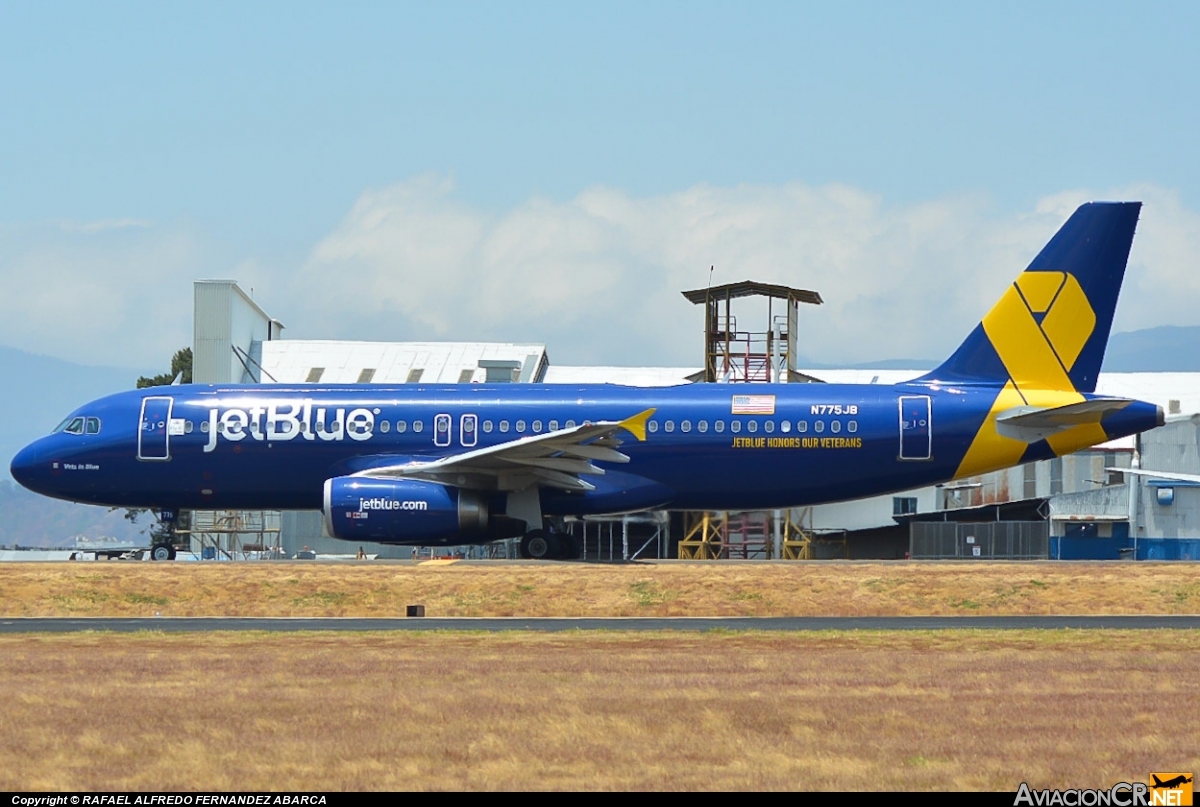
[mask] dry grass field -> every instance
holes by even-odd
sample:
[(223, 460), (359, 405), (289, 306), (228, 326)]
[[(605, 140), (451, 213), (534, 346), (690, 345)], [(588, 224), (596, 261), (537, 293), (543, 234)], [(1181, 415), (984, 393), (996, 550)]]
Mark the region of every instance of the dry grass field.
[(1196, 771), (1200, 766), (1200, 692), (1194, 683), (1200, 660), (1196, 631), (1010, 632), (954, 631), (937, 633), (719, 634), (219, 634), (201, 635), (127, 634), (16, 635), (0, 637), (0, 789), (301, 789), (1015, 789), (1022, 780), (1035, 787), (1099, 787), (1123, 780), (1145, 782), (1151, 770)]
[(1195, 565), (1182, 563), (752, 563), (540, 564), (534, 565), (386, 564), (366, 563), (175, 563), (97, 562), (0, 564), (0, 616), (403, 616), (406, 604), (424, 604), (428, 616), (704, 616), (1108, 614), (1200, 614), (1200, 579)]

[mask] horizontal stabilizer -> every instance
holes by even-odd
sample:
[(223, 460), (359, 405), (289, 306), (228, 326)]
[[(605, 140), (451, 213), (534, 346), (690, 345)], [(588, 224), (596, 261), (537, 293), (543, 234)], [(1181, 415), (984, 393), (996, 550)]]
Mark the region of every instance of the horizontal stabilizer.
[(1200, 475), (1176, 472), (1166, 472), (1147, 469), (1117, 468), (1113, 467), (1105, 468), (1106, 472), (1113, 472), (1125, 474), (1139, 475), (1159, 479), (1192, 483), (1200, 483)]
[(996, 417), (996, 428), (1000, 435), (1028, 443), (1033, 443), (1076, 426), (1099, 423), (1105, 416), (1121, 410), (1134, 402), (1130, 399), (1120, 398), (1095, 398), (1053, 408), (1021, 406), (999, 413)]

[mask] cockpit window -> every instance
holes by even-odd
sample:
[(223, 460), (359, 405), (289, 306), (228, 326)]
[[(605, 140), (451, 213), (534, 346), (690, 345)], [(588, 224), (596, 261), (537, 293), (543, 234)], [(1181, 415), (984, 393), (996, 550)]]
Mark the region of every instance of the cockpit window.
[(70, 419), (62, 429), (65, 433), (77, 435), (82, 434), (84, 430), (85, 419), (82, 417), (76, 417)]
[(100, 419), (95, 417), (88, 417), (86, 420), (86, 434), (90, 435), (99, 434), (101, 425)]

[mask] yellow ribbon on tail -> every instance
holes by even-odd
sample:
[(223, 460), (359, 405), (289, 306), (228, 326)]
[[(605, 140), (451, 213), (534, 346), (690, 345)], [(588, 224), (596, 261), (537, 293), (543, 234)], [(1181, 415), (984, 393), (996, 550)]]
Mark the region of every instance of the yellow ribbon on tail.
[[(1061, 272), (1023, 272), (982, 321), (983, 329), (1010, 376), (1010, 380), (998, 394), (954, 476), (960, 478), (1014, 465), (1019, 461), (1027, 446), (1025, 442), (1001, 435), (996, 431), (995, 418), (999, 413), (1018, 406), (1055, 407), (1083, 401), (1085, 397), (1077, 391), (1068, 375), (1095, 328), (1096, 316), (1084, 292), (1073, 275)], [(1098, 422), (1072, 428), (1047, 438), (1048, 445), (1060, 456), (1105, 441), (1107, 436)]]

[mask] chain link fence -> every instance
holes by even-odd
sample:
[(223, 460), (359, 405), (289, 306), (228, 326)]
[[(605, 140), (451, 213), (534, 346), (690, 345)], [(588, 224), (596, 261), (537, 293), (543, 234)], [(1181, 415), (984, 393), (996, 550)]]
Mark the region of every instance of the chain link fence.
[(955, 559), (959, 558), (1002, 559), (1045, 559), (1049, 557), (1049, 523), (1044, 521), (1002, 521), (978, 523), (937, 522), (910, 522), (910, 557), (914, 559)]

